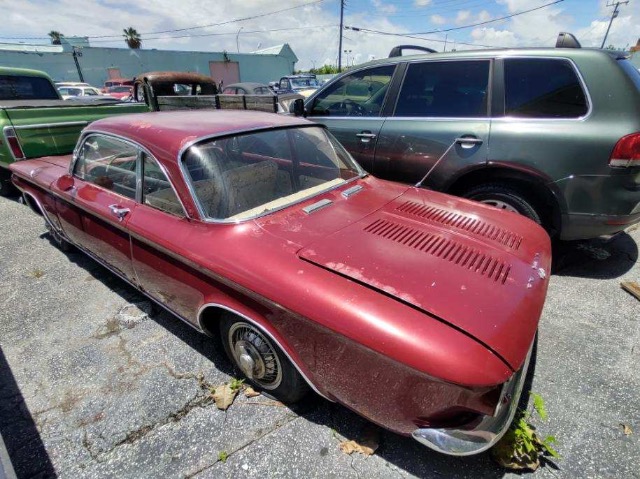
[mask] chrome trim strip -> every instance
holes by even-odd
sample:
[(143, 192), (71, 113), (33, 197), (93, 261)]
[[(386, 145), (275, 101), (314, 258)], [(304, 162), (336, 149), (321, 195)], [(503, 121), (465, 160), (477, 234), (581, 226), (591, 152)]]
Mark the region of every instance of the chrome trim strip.
[(243, 318), (259, 329), (271, 339), (280, 349), (294, 366), (298, 372), (312, 389), (319, 395), (331, 402), (336, 402), (330, 399), (320, 392), (316, 387), (303, 372), (297, 364), (276, 339), (274, 336), (261, 325), (254, 320), (243, 314), (227, 306), (217, 303), (209, 303), (202, 305), (198, 312), (198, 326), (203, 332), (204, 330), (201, 323), (201, 313), (208, 307), (217, 307), (228, 311)]
[(457, 428), (421, 428), (413, 431), (412, 437), (422, 444), (440, 453), (456, 456), (467, 456), (480, 453), (490, 448), (498, 442), (507, 431), (512, 422), (517, 410), (533, 349), (533, 341), (522, 368), (509, 379), (503, 388), (501, 398), (510, 397), (509, 407), (496, 407), (498, 416), (484, 416), (480, 423), (469, 429)]
[(347, 198), (357, 193), (363, 189), (363, 185), (358, 185), (351, 187), (343, 191), (342, 191), (341, 195), (345, 198)]
[(37, 124), (23, 125), (13, 127), (17, 130), (26, 130), (44, 128), (68, 127), (75, 126), (85, 126), (89, 124), (89, 121), (69, 121), (71, 122), (48, 123)]
[(318, 210), (328, 206), (334, 203), (330, 200), (325, 198), (303, 208), (302, 209), (303, 213), (310, 214)]
[[(144, 146), (130, 139), (117, 134), (103, 132), (96, 130), (86, 130), (79, 139), (73, 154), (73, 158), (69, 168), (69, 175), (74, 176), (73, 172), (78, 159), (78, 152), (83, 144), (92, 136), (99, 135), (115, 138), (129, 144), (135, 148), (148, 155), (151, 159), (157, 163), (165, 176), (181, 206), (185, 217), (190, 219), (189, 215), (182, 199), (178, 193), (170, 178), (164, 165)], [(138, 204), (153, 207), (142, 202), (142, 194), (139, 193), (141, 186), (138, 185), (138, 180), (136, 180), (136, 198), (134, 199)], [(92, 185), (127, 199), (126, 197), (115, 192), (102, 187), (94, 183), (86, 182)], [(136, 176), (139, 177), (138, 170), (138, 165), (136, 165)], [(141, 162), (142, 158), (138, 155), (137, 163)], [(165, 211), (154, 208), (167, 214), (172, 214)], [(83, 181), (87, 181), (81, 179), (76, 177)], [(172, 215), (178, 217), (177, 215)]]

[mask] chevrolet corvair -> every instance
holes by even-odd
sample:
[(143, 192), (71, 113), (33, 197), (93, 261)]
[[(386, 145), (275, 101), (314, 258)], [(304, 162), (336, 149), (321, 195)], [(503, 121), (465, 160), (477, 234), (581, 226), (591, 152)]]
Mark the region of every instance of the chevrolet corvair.
[(547, 289), (550, 264), (550, 240), (541, 227), (523, 216), (441, 193), (380, 180), (366, 174), (324, 127), (302, 119), (249, 111), (196, 111), (137, 114), (95, 121), (83, 132), (73, 155), (26, 160), (11, 165), (14, 183), (23, 193), (26, 204), (44, 216), (52, 238), (59, 246), (79, 248), (181, 319), (205, 334), (219, 335), (230, 359), (254, 386), (286, 402), (299, 401), (310, 388), (331, 401), (337, 401), (385, 428), (414, 438), (434, 450), (453, 455), (475, 454), (491, 447), (507, 429), (516, 411)]

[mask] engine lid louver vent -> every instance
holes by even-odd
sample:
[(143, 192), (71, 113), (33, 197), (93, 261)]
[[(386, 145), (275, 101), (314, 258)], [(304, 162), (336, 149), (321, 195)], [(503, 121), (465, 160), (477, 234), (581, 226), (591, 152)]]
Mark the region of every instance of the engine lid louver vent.
[(470, 217), (465, 215), (449, 211), (433, 206), (426, 205), (410, 201), (406, 201), (395, 209), (398, 211), (425, 219), (429, 221), (456, 228), (488, 239), (499, 243), (513, 250), (518, 250), (521, 244), (523, 238), (516, 234), (507, 230), (487, 223), (479, 219)]
[(476, 249), (459, 243), (452, 239), (435, 234), (423, 232), (413, 228), (385, 220), (379, 219), (364, 228), (364, 231), (401, 244), (450, 262), (456, 265), (478, 273), (501, 284), (505, 284), (511, 268), (508, 264)]

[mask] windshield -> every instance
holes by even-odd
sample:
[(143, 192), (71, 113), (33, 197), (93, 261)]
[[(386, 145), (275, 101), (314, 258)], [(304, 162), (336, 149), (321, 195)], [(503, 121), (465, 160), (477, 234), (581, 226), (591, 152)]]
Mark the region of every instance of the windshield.
[(316, 78), (297, 78), (295, 79), (290, 79), (293, 88), (316, 88), (320, 86)]
[(200, 208), (206, 218), (221, 220), (243, 220), (262, 215), (298, 202), (345, 183), (354, 178), (361, 176), (363, 172), (338, 142), (322, 127), (303, 127), (256, 132), (220, 139), (207, 140), (189, 148), (182, 159), (182, 165)]

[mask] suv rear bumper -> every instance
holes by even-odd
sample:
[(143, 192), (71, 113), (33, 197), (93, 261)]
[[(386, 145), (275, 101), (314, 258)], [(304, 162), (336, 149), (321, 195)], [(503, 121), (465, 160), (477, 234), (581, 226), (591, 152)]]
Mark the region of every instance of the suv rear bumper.
[(612, 169), (610, 175), (594, 175), (572, 176), (556, 182), (556, 186), (564, 200), (566, 209), (562, 213), (562, 221), (560, 239), (565, 240), (573, 240), (594, 238), (600, 236), (615, 234), (636, 223), (640, 222), (640, 169)]

